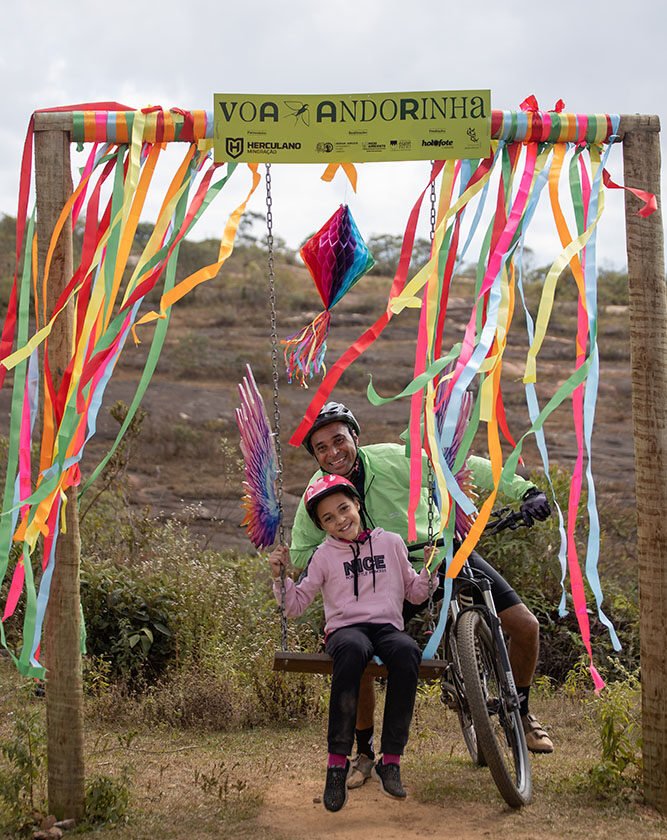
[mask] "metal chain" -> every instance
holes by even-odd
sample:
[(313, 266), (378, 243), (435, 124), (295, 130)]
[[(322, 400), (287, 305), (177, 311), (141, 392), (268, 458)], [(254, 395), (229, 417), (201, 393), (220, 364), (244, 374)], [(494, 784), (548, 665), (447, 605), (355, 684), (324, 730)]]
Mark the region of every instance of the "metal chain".
[[(435, 237), (436, 222), (437, 220), (436, 206), (437, 202), (436, 197), (436, 191), (435, 180), (432, 180), (430, 186), (430, 241), (432, 245)], [(435, 161), (431, 161), (432, 170), (435, 165)]]
[[(283, 464), (280, 431), (278, 348), (275, 283), (274, 249), (271, 180), (271, 164), (267, 162), (265, 179), (266, 187), (266, 215), (269, 293), (273, 392), (273, 415), (274, 439), (277, 461), (277, 497), (279, 513), (279, 545), (284, 546), (285, 540), (283, 513)], [(281, 601), (280, 605), (281, 619), (281, 646), (283, 651), (287, 650), (287, 622), (285, 600), (285, 572), (284, 567), (281, 571)]]
[[(429, 459), (428, 468), (428, 499), (427, 522), (427, 540), (429, 545), (433, 545), (434, 539), (435, 476), (432, 465)], [(430, 182), (430, 242), (433, 247), (437, 217), (436, 212), (436, 194), (435, 179)], [(428, 600), (428, 626), (431, 633), (435, 631), (434, 591), (432, 579), (429, 575)], [(432, 172), (436, 161), (431, 161)], [(427, 559), (425, 554), (425, 563)]]

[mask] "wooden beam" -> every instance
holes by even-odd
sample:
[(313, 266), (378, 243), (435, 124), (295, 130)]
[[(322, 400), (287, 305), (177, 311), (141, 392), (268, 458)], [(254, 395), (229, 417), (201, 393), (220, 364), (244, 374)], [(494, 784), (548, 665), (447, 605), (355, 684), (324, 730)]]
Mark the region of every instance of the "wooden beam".
[(623, 145), (624, 175), (625, 186), (650, 191), (656, 195), (659, 210), (646, 219), (636, 215), (641, 204), (635, 196), (626, 193), (626, 224), (629, 290), (630, 342), (632, 369), (632, 408), (634, 436), (639, 573), (644, 791), (646, 799), (663, 814), (667, 814), (667, 619), (667, 293), (665, 283), (664, 238), (660, 199), (660, 152), (659, 121), (653, 117), (651, 125), (626, 132)]
[[(634, 114), (635, 115), (621, 115), (618, 136), (622, 140), (627, 133), (638, 132), (660, 133), (660, 121), (658, 116)], [(49, 131), (58, 131), (73, 132), (73, 112), (36, 112), (34, 126), (36, 132)], [(209, 135), (212, 139), (212, 131)]]
[[(85, 807), (83, 740), (83, 699), (80, 642), (80, 598), (79, 579), (80, 545), (76, 488), (67, 491), (66, 528), (59, 536), (45, 624), (44, 657), (47, 670), (46, 699), (49, 812), (60, 818), (83, 819)], [(48, 248), (53, 230), (63, 207), (72, 192), (69, 134), (61, 130), (41, 131), (35, 138), (35, 166), (39, 268), (41, 283)], [(50, 269), (46, 298), (46, 309), (50, 314), (73, 272), (71, 219), (66, 224), (54, 251)], [(48, 343), (48, 357), (55, 385), (57, 389), (71, 354), (73, 331), (73, 303), (54, 324)]]
[[(332, 659), (328, 654), (279, 651), (275, 653), (273, 670), (278, 671), (318, 674), (332, 674)], [(434, 680), (443, 675), (447, 667), (447, 663), (442, 660), (428, 659), (421, 662), (419, 675), (421, 679)], [(387, 677), (387, 671), (386, 666), (372, 662), (366, 667), (365, 675), (375, 677)]]

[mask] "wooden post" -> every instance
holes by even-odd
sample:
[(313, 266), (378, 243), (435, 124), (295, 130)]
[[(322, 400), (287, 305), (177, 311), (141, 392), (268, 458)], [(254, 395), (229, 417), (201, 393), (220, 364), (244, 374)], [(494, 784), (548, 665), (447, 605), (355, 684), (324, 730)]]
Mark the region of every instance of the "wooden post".
[[(59, 537), (45, 627), (46, 698), (49, 812), (60, 818), (83, 819), (85, 807), (83, 742), (83, 699), (80, 642), (80, 591), (79, 586), (80, 544), (76, 488), (67, 491), (66, 530)], [(51, 235), (63, 207), (72, 192), (69, 132), (51, 130), (35, 132), (35, 161), (39, 265), (42, 278)], [(52, 312), (58, 298), (73, 274), (71, 219), (64, 227), (52, 260), (47, 291), (47, 312)], [(48, 343), (48, 355), (55, 388), (59, 384), (70, 357), (73, 337), (73, 309), (71, 305), (55, 323)]]
[(639, 572), (644, 786), (646, 800), (661, 812), (667, 814), (667, 589), (667, 294), (665, 282), (664, 239), (660, 202), (660, 127), (658, 117), (641, 117), (644, 124), (625, 132), (623, 144), (625, 186), (650, 191), (657, 196), (659, 210), (647, 218), (638, 217), (639, 201), (626, 193), (626, 225), (629, 284), (630, 340), (632, 367), (632, 404), (634, 435)]

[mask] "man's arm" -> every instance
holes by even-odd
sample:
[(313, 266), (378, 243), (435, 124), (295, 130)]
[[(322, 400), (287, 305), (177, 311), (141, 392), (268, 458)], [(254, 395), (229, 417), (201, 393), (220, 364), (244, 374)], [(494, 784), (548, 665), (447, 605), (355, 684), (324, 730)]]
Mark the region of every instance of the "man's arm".
[[(471, 469), (474, 483), (479, 489), (492, 490), (494, 486), (490, 460), (481, 457), (472, 455), (467, 458), (467, 466)], [(528, 490), (536, 488), (535, 484), (516, 474), (509, 480), (502, 481), (499, 488), (499, 492), (510, 500), (517, 502), (522, 500)]]
[[(545, 521), (551, 513), (550, 505), (546, 496), (535, 484), (515, 474), (510, 480), (501, 482), (499, 489), (501, 494), (510, 500), (516, 502), (522, 502), (521, 509), (526, 524), (532, 525), (534, 520)], [(470, 456), (467, 460), (468, 465), (472, 471), (474, 483), (481, 489), (491, 490), (494, 486), (490, 461), (476, 456)]]

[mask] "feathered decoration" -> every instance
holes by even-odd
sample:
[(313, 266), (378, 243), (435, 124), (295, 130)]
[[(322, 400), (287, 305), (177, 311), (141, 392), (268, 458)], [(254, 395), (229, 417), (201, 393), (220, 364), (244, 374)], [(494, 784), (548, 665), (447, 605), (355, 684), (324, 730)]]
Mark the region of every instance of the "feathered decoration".
[(358, 229), (347, 206), (343, 204), (316, 234), (307, 241), (299, 252), (313, 278), (325, 308), (311, 323), (281, 343), (285, 346), (284, 355), (289, 382), (296, 378), (305, 388), (307, 379), (323, 371), (326, 341), (330, 325), (330, 310), (359, 279), (372, 268), (375, 262)]
[[(467, 390), (463, 395), (452, 442), (450, 446), (442, 448), (443, 456), (450, 470), (453, 471), (457, 454), (470, 420), (474, 399), (473, 394)], [(469, 531), (475, 517), (464, 512), (457, 503), (455, 514), (455, 536), (461, 543)], [(472, 478), (472, 472), (465, 461), (463, 465), (454, 476), (462, 491), (471, 499), (476, 497), (475, 488)], [(446, 398), (436, 405), (435, 419), (437, 435), (441, 440), (446, 411), (450, 400)], [(444, 387), (448, 382), (443, 379), (440, 387)]]
[(247, 528), (248, 537), (258, 550), (273, 545), (280, 521), (280, 508), (276, 490), (277, 458), (274, 440), (262, 397), (257, 387), (251, 368), (247, 365), (247, 373), (239, 387), (241, 407), (236, 409), (236, 419), (240, 434), (240, 447), (244, 459), (245, 479), (243, 483), (244, 493), (242, 504), (246, 512), (241, 524)]

